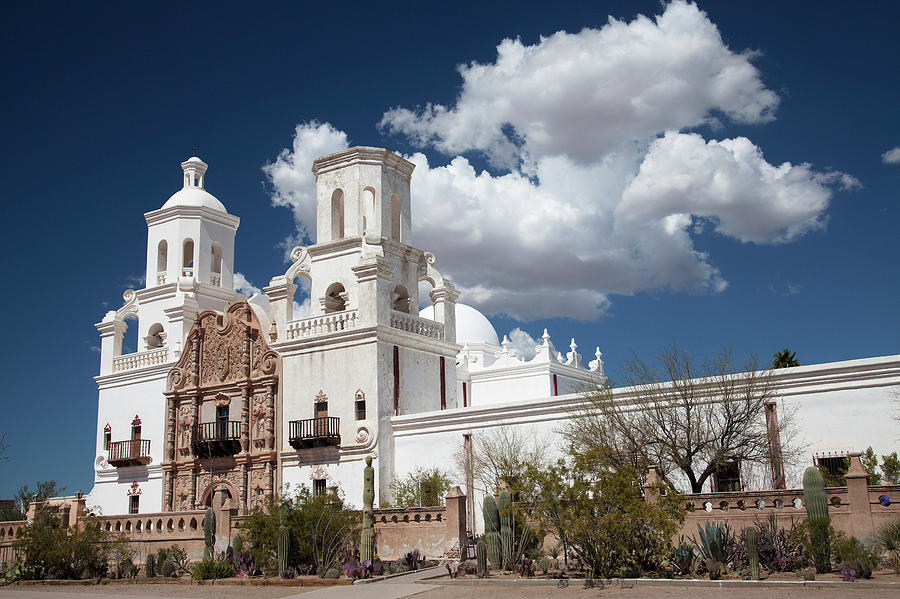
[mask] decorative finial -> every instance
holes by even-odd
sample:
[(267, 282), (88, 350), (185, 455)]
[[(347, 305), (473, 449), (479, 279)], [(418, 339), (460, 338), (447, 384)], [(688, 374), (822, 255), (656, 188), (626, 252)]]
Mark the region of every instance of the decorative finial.
[(549, 342), (550, 336), (547, 329), (545, 328), (543, 332), (542, 338), (544, 342), (545, 345)]
[(599, 346), (596, 347), (595, 356), (597, 360), (600, 360), (603, 354), (602, 353), (599, 348)]
[(504, 335), (501, 345), (504, 349), (508, 351), (511, 344), (511, 343), (507, 335)]
[(573, 353), (576, 351), (577, 347), (576, 343), (574, 338), (572, 338), (570, 344), (570, 348)]

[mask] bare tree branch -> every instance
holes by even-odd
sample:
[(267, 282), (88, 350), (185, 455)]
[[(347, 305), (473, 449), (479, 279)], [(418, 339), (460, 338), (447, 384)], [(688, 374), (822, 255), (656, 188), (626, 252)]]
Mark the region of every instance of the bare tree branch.
[[(608, 388), (585, 393), (586, 405), (577, 410), (562, 432), (576, 453), (583, 455), (593, 452), (608, 456), (613, 463), (627, 464), (644, 472), (649, 465), (656, 465), (665, 481), (676, 488), (674, 478), (683, 478), (694, 492), (700, 492), (707, 480), (726, 465), (737, 462), (741, 469), (773, 465), (779, 472), (783, 463), (792, 463), (794, 456), (793, 413), (783, 410), (769, 423), (766, 418), (766, 405), (777, 400), (771, 370), (759, 370), (754, 356), (738, 369), (731, 351), (723, 351), (699, 364), (688, 352), (673, 346), (661, 352), (656, 368), (634, 356), (624, 365), (624, 391), (615, 394)], [(778, 480), (778, 472), (772, 471), (772, 480)]]

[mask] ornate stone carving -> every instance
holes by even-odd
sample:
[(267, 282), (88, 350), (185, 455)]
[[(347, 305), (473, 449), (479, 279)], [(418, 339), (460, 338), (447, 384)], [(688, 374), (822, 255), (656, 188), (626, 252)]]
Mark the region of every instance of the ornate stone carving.
[(250, 477), (250, 491), (248, 501), (249, 507), (264, 507), (264, 498), (268, 491), (268, 476), (264, 469), (261, 468), (252, 470)]
[(320, 464), (313, 467), (310, 472), (309, 476), (311, 480), (322, 479), (329, 479), (331, 478), (329, 474), (323, 465)]
[(259, 448), (264, 448), (266, 445), (267, 432), (269, 427), (267, 397), (265, 394), (255, 394), (252, 399), (252, 408), (251, 412), (252, 420), (252, 428), (254, 440), (254, 445)]
[(143, 494), (137, 481), (133, 481), (127, 493), (128, 496), (139, 495)]
[[(277, 373), (280, 363), (280, 356), (268, 347), (266, 334), (260, 330), (260, 323), (247, 302), (237, 302), (228, 307), (223, 315), (209, 310), (198, 315), (186, 337), (185, 351), (169, 374), (168, 383), (169, 419), (167, 425), (167, 455), (181, 454), (182, 458), (174, 464), (172, 490), (168, 500), (173, 509), (189, 510), (220, 485), (227, 484), (241, 514), (273, 492), (273, 468), (276, 462), (270, 453), (249, 453), (251, 447), (266, 450), (274, 449), (275, 414), (274, 399), (277, 394)], [(235, 451), (236, 461), (225, 455), (198, 457), (196, 462), (186, 462), (194, 455), (191, 448), (192, 430), (211, 406), (202, 406), (206, 402), (220, 406), (231, 405), (230, 418), (242, 422), (239, 452)], [(237, 412), (234, 404), (240, 404)]]
[(178, 420), (179, 454), (186, 455), (190, 453), (191, 431), (191, 427), (193, 423), (192, 411), (192, 407), (188, 405), (184, 405), (180, 407), (178, 414)]
[(175, 502), (174, 511), (186, 511), (192, 509), (192, 504), (190, 486), (190, 475), (178, 476), (175, 487)]

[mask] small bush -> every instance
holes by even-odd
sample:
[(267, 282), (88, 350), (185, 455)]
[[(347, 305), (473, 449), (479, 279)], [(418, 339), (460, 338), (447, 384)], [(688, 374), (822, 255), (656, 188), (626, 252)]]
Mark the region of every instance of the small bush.
[(889, 562), (896, 573), (900, 573), (900, 518), (883, 524), (876, 532), (876, 540), (880, 547), (889, 553)]
[(843, 535), (838, 535), (835, 539), (833, 552), (837, 567), (847, 581), (856, 578), (871, 578), (873, 569), (877, 567), (878, 561), (878, 555), (872, 546), (864, 543), (855, 537), (847, 538)]
[(234, 569), (231, 564), (224, 560), (217, 559), (213, 557), (208, 557), (196, 563), (192, 570), (192, 574), (195, 579), (204, 580), (227, 578), (234, 576)]

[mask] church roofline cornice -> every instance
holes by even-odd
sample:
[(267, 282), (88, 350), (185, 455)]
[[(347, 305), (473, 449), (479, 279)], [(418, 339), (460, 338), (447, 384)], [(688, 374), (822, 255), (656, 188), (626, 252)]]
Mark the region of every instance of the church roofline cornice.
[(357, 146), (318, 158), (314, 161), (311, 169), (315, 176), (341, 168), (357, 164), (372, 165), (379, 165), (394, 171), (407, 178), (411, 177), (415, 165), (390, 151), (384, 148), (364, 146)]
[(173, 206), (168, 208), (163, 208), (148, 212), (144, 214), (145, 219), (147, 226), (163, 223), (180, 218), (203, 218), (207, 220), (236, 230), (239, 226), (240, 222), (240, 217), (202, 206)]

